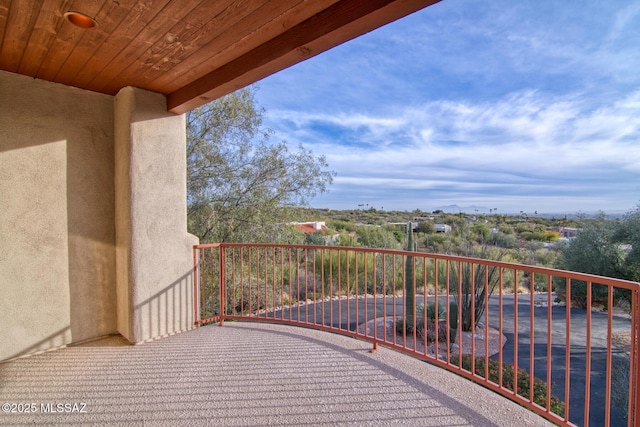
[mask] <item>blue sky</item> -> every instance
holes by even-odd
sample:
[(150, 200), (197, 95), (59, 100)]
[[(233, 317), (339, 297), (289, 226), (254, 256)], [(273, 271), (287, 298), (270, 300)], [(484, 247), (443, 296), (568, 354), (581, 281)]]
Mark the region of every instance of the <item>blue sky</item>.
[(506, 1), (443, 0), (439, 3), (260, 81), (257, 100), (266, 110), (265, 125), (274, 130), (276, 139), (302, 145), (326, 156), (331, 169), (338, 173), (329, 192), (310, 201), (312, 206), (351, 210), (362, 204), (379, 209), (432, 210), (445, 206), (497, 208), (499, 213), (523, 211), (529, 213), (624, 212), (636, 207), (640, 199), (640, 1), (544, 0)]

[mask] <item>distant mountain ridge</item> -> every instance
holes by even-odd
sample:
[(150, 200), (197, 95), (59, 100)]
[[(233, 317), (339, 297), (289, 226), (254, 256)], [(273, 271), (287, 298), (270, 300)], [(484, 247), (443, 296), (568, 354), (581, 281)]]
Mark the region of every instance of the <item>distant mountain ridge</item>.
[(476, 205), (468, 206), (460, 206), (456, 204), (450, 205), (437, 207), (433, 210), (441, 210), (446, 213), (461, 213), (459, 212), (468, 213), (490, 213), (490, 208), (482, 206), (474, 206)]
[[(455, 204), (437, 207), (433, 211), (440, 210), (446, 213), (455, 214), (459, 213), (474, 214), (495, 214), (511, 216), (517, 216), (522, 214), (522, 212), (506, 211), (502, 211), (497, 208), (489, 208), (482, 206), (470, 205), (472, 206), (460, 206)], [(526, 215), (544, 218), (554, 218), (565, 217), (573, 219), (582, 217), (589, 218), (595, 218), (603, 211), (583, 212), (534, 212), (524, 212)], [(624, 212), (609, 211), (611, 212), (605, 212), (605, 218), (612, 219), (620, 218)]]

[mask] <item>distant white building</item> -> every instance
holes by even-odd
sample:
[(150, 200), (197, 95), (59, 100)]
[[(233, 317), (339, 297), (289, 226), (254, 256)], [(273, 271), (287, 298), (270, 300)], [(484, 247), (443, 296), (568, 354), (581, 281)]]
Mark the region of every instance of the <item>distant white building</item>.
[(435, 229), (436, 233), (450, 233), (452, 230), (451, 226), (446, 224), (435, 224)]
[(570, 239), (573, 238), (577, 237), (577, 236), (581, 230), (580, 228), (568, 227), (561, 227), (559, 231), (562, 237)]

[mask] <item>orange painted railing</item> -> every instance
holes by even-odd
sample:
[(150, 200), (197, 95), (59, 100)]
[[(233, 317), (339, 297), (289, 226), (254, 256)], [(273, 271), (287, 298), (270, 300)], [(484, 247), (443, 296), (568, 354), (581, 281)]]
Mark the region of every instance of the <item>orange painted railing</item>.
[(414, 252), (323, 246), (245, 244), (213, 244), (194, 246), (194, 311), (196, 324), (237, 320), (275, 322), (326, 330), (371, 341), (375, 350), (379, 344), (402, 351), (466, 377), (532, 410), (559, 425), (640, 426), (640, 364), (639, 335), (640, 283), (539, 267), (470, 258)]

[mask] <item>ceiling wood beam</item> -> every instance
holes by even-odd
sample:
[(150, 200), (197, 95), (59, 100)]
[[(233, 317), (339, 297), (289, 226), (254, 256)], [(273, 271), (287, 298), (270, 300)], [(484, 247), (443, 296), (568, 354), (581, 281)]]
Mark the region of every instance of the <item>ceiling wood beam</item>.
[(342, 0), (232, 61), (168, 95), (168, 110), (177, 114), (182, 114), (288, 67), (319, 54), (338, 45), (440, 1), (436, 0)]

